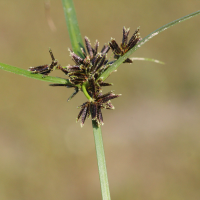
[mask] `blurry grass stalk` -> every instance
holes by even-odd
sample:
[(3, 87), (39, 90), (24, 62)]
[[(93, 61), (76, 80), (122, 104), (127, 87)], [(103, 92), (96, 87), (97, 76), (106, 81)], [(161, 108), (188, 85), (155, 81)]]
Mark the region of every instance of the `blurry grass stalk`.
[[(96, 121), (92, 120), (92, 122), (94, 137), (96, 150), (97, 158), (99, 173), (101, 189), (102, 197), (103, 200), (111, 200), (110, 195), (108, 179), (107, 174), (106, 164), (104, 151), (102, 135), (101, 131), (101, 127), (99, 126), (98, 125)], [(83, 58), (82, 52), (79, 50), (82, 48), (84, 49), (83, 43), (82, 39), (77, 20), (75, 10), (73, 3), (73, 0), (62, 0), (65, 16), (66, 21), (72, 47), (73, 51), (78, 55)], [(82, 88), (85, 95), (86, 93), (87, 95), (87, 91), (85, 91), (85, 85), (84, 83)], [(85, 96), (89, 99), (92, 97), (88, 97), (88, 95)]]

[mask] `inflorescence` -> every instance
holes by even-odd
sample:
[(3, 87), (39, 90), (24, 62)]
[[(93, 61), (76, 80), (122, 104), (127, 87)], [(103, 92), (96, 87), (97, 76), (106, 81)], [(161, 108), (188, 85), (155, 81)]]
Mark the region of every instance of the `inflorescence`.
[[(99, 42), (95, 41), (94, 48), (91, 45), (90, 40), (85, 36), (85, 43), (87, 52), (81, 48), (83, 59), (77, 55), (69, 48), (70, 55), (75, 64), (62, 67), (54, 57), (50, 48), (49, 50), (52, 61), (51, 64), (48, 64), (35, 67), (30, 67), (29, 70), (33, 73), (47, 75), (54, 70), (57, 69), (61, 70), (63, 73), (69, 77), (69, 84), (52, 84), (49, 86), (64, 86), (68, 88), (74, 87), (75, 91), (68, 99), (68, 101), (76, 95), (80, 90), (84, 93), (89, 100), (77, 108), (81, 109), (77, 117), (77, 121), (81, 121), (81, 127), (83, 126), (86, 119), (90, 117), (97, 122), (98, 126), (103, 125), (103, 118), (101, 109), (115, 109), (111, 102), (111, 100), (120, 96), (113, 93), (113, 91), (103, 94), (102, 89), (103, 86), (111, 86), (111, 83), (106, 83), (100, 78), (103, 72), (104, 72), (118, 59), (137, 44), (141, 40), (139, 32), (139, 28), (135, 31), (133, 35), (128, 42), (128, 37), (130, 29), (126, 29), (124, 26), (123, 33), (122, 42), (120, 46), (117, 44), (116, 40), (112, 38), (108, 45), (104, 45), (101, 51), (102, 52), (98, 52)], [(114, 55), (114, 60), (109, 62), (107, 58), (107, 52), (111, 49)], [(133, 61), (128, 57), (123, 63), (132, 63)]]

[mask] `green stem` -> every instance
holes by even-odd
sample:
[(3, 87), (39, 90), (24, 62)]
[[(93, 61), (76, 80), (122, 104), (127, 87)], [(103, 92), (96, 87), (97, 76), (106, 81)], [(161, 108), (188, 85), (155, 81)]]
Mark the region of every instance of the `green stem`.
[(84, 94), (89, 101), (92, 101), (93, 100), (88, 93), (86, 88), (87, 84), (87, 82), (84, 82), (82, 85), (82, 90)]
[(98, 165), (100, 181), (102, 195), (102, 199), (105, 200), (109, 200), (111, 199), (110, 196), (109, 186), (107, 174), (106, 164), (104, 151), (102, 135), (101, 131), (101, 127), (99, 126), (98, 128), (98, 125), (96, 121), (94, 120), (92, 120), (92, 124), (93, 128), (94, 138), (95, 142), (96, 150)]

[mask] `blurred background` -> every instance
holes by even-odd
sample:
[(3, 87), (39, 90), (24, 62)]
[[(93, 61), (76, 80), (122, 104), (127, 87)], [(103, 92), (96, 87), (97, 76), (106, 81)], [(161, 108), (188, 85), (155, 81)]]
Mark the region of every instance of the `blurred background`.
[[(116, 94), (123, 94), (120, 98), (113, 100), (115, 111), (103, 111), (105, 125), (102, 128), (110, 189), (112, 199), (119, 200), (169, 200), (193, 200), (200, 199), (200, 73), (200, 16), (196, 16), (169, 29), (156, 36), (134, 53), (132, 57), (144, 57), (157, 59), (163, 61), (165, 65), (142, 61), (135, 61), (132, 65), (126, 64), (118, 68), (118, 73), (113, 73), (107, 81), (115, 85), (103, 91), (114, 90)], [(101, 200), (101, 195), (95, 149), (91, 121), (87, 120), (83, 129), (75, 120), (79, 111), (77, 107), (87, 100), (80, 92), (72, 101), (67, 102), (67, 98), (71, 95), (73, 89), (48, 87), (49, 83), (35, 80), (0, 70), (0, 200), (53, 200), (57, 199), (62, 200), (70, 199), (77, 200)], [(55, 56), (63, 66), (74, 63), (70, 59), (68, 50), (71, 46), (65, 20), (61, 1), (52, 1), (0, 0), (0, 62), (25, 69), (44, 64), (49, 64), (51, 60), (48, 50), (50, 46)], [(133, 1), (129, 0), (118, 1), (114, 0), (106, 1), (74, 0), (76, 10), (82, 37), (88, 36), (93, 44), (97, 38), (100, 43), (100, 49), (112, 37), (121, 42), (123, 26), (132, 28), (130, 34), (140, 25), (140, 35), (144, 37), (158, 28), (176, 19), (196, 11), (200, 8), (200, 0), (170, 0), (166, 1), (152, 0)], [(64, 77), (59, 71), (54, 71), (51, 76)]]

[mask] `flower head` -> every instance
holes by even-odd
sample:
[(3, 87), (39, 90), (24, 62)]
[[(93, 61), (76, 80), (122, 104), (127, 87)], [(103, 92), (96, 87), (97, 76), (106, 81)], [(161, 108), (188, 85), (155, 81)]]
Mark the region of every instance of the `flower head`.
[[(78, 115), (77, 120), (78, 122), (80, 119), (81, 123), (81, 128), (84, 124), (87, 117), (88, 119), (91, 115), (92, 120), (95, 120), (99, 126), (104, 124), (103, 121), (102, 109), (108, 109), (113, 110), (114, 108), (110, 100), (118, 97), (122, 95), (119, 94), (117, 95), (112, 92), (114, 91), (111, 91), (105, 94), (100, 93), (102, 92), (96, 91), (92, 94), (93, 97), (91, 101), (88, 101), (84, 103), (80, 106), (77, 108), (81, 108), (81, 109)], [(95, 87), (94, 90), (96, 90)], [(90, 93), (92, 90), (91, 88), (91, 90)]]
[(74, 87), (75, 88), (75, 92), (68, 98), (68, 101), (72, 99), (81, 89), (80, 90), (81, 86), (84, 82), (90, 82), (90, 79), (95, 79), (95, 81), (97, 81), (97, 85), (102, 87), (103, 86), (109, 86), (113, 84), (108, 83), (104, 83), (101, 79), (97, 80), (104, 71), (113, 63), (108, 63), (107, 57), (107, 53), (110, 49), (109, 45), (104, 45), (100, 53), (98, 51), (99, 43), (96, 39), (96, 41), (93, 49), (90, 42), (89, 37), (85, 37), (85, 43), (88, 54), (82, 49), (81, 50), (83, 54), (84, 58), (82, 58), (77, 55), (70, 49), (69, 48), (70, 56), (76, 65), (69, 65), (66, 67), (61, 67), (60, 64), (58, 69), (59, 69), (69, 76), (69, 82), (72, 84), (50, 84), (50, 86), (65, 86), (68, 88)]
[[(116, 95), (111, 91), (105, 94), (102, 93), (102, 86), (111, 86), (111, 83), (105, 83), (101, 77), (102, 73), (104, 73), (116, 60), (109, 62), (107, 59), (107, 54), (111, 47), (115, 59), (119, 58), (132, 48), (141, 40), (138, 28), (128, 42), (129, 29), (123, 28), (123, 33), (122, 42), (120, 47), (114, 39), (110, 40), (109, 45), (104, 45), (101, 51), (102, 52), (98, 52), (99, 43), (97, 40), (92, 48), (89, 38), (85, 36), (85, 41), (86, 51), (83, 49), (81, 49), (83, 57), (79, 56), (69, 49), (71, 59), (73, 60), (75, 64), (62, 67), (54, 57), (52, 52), (53, 51), (49, 50), (52, 60), (52, 63), (48, 65), (43, 65), (36, 67), (32, 67), (28, 69), (34, 73), (37, 73), (47, 75), (55, 69), (59, 69), (66, 75), (70, 78), (66, 82), (66, 84), (51, 84), (51, 86), (64, 86), (68, 88), (74, 88), (75, 92), (69, 97), (68, 101), (76, 95), (81, 90), (89, 100), (78, 107), (81, 109), (77, 117), (77, 121), (81, 121), (81, 126), (83, 126), (85, 122), (86, 118), (90, 117), (97, 122), (98, 126), (103, 125), (102, 109), (106, 109), (113, 110), (114, 106), (112, 105), (111, 100), (121, 96), (120, 94)], [(132, 59), (128, 58), (123, 62), (132, 63)]]
[(71, 58), (75, 63), (75, 65), (71, 65), (67, 66), (69, 80), (72, 84), (77, 85), (82, 84), (87, 81), (92, 77), (96, 78), (97, 80), (102, 73), (102, 72), (106, 70), (109, 66), (108, 60), (106, 59), (107, 55), (107, 51), (108, 52), (110, 48), (108, 45), (104, 45), (100, 53), (98, 53), (98, 49), (99, 43), (97, 40), (95, 43), (94, 48), (92, 48), (90, 41), (87, 37), (85, 37), (85, 41), (86, 47), (88, 54), (82, 49), (81, 49), (84, 56), (84, 58), (82, 58), (77, 55), (72, 51), (69, 48)]
[(94, 78), (91, 78), (89, 82), (89, 84), (87, 88), (87, 91), (90, 97), (91, 97), (90, 100), (84, 103), (80, 106), (77, 108), (81, 108), (77, 118), (77, 121), (81, 120), (81, 128), (84, 124), (87, 117), (88, 119), (91, 115), (92, 120), (94, 120), (96, 121), (98, 125), (103, 125), (103, 118), (101, 109), (114, 109), (114, 107), (111, 102), (110, 100), (118, 97), (122, 95), (118, 94), (120, 95), (115, 95), (112, 91), (105, 94), (102, 94), (101, 84), (102, 85), (107, 86), (111, 84), (107, 83), (103, 83), (99, 81), (97, 82), (96, 83)]
[(107, 55), (107, 51), (108, 52), (110, 48), (108, 45), (104, 45), (100, 53), (98, 53), (98, 49), (99, 43), (96, 39), (96, 41), (93, 49), (90, 42), (89, 37), (85, 37), (85, 43), (88, 54), (82, 49), (81, 48), (84, 58), (82, 58), (77, 55), (71, 50), (69, 48), (70, 55), (75, 64), (76, 65), (70, 65), (66, 67), (60, 67), (60, 68), (65, 74), (69, 76), (69, 81), (71, 84), (70, 86), (67, 84), (51, 84), (51, 86), (59, 86), (73, 87), (75, 88), (75, 92), (68, 98), (68, 101), (76, 95), (81, 89), (80, 89), (82, 84), (86, 82), (88, 82), (88, 87), (90, 87), (91, 78), (95, 80), (99, 88), (103, 86), (109, 86), (113, 84), (108, 83), (104, 83), (101, 79), (97, 80), (100, 76), (112, 63), (109, 63), (107, 59), (106, 60)]
[[(124, 26), (123, 29), (123, 33), (122, 42), (120, 46), (117, 43), (115, 39), (111, 38), (111, 42), (109, 42), (109, 46), (110, 46), (113, 52), (114, 56), (114, 58), (118, 59), (118, 58), (122, 56), (128, 51), (136, 45), (141, 39), (139, 32), (139, 28), (138, 27), (128, 42), (128, 36), (130, 31), (129, 27), (127, 30)], [(129, 58), (128, 58), (123, 62), (126, 63), (132, 63), (133, 61)]]

